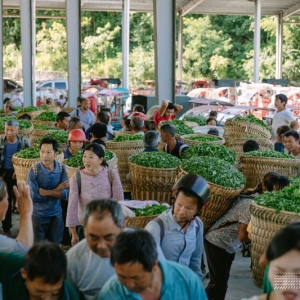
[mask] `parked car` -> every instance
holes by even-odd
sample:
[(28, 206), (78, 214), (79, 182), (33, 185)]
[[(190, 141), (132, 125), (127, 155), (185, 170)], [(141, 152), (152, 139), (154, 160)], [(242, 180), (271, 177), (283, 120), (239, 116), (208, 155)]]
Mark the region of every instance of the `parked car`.
[(68, 90), (68, 80), (64, 79), (53, 79), (55, 80), (51, 80), (37, 81), (36, 84), (37, 89), (44, 88), (49, 88), (63, 90)]

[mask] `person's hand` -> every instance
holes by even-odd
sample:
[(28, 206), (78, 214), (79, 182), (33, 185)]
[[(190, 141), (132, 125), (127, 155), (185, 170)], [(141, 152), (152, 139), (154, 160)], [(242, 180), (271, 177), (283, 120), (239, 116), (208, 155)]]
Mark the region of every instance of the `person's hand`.
[(72, 233), (71, 244), (72, 246), (76, 245), (79, 241), (79, 237), (78, 237), (77, 233)]
[(69, 187), (69, 183), (70, 182), (66, 181), (61, 183), (54, 189), (57, 190), (62, 190)]
[(17, 186), (14, 186), (13, 188), (14, 192), (18, 205), (19, 214), (21, 215), (25, 215), (27, 214), (31, 216), (33, 211), (33, 207), (32, 200), (30, 194), (30, 189), (26, 182), (21, 180), (17, 182)]
[(16, 179), (16, 173), (14, 172), (12, 176), (12, 179)]

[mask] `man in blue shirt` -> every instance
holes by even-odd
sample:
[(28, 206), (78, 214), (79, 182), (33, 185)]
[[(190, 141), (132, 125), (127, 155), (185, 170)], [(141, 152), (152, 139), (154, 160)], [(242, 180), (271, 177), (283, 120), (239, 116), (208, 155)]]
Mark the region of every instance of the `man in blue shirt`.
[(35, 241), (42, 241), (46, 239), (52, 242), (59, 244), (62, 240), (64, 225), (60, 200), (65, 202), (68, 198), (69, 190), (68, 178), (66, 173), (65, 166), (56, 161), (55, 159), (58, 149), (58, 144), (56, 140), (47, 137), (43, 139), (40, 144), (40, 161), (31, 167), (28, 172), (27, 181), (31, 191), (31, 195), (33, 202), (33, 215), (32, 217)]
[(145, 148), (143, 152), (158, 152), (158, 150), (157, 148), (160, 141), (160, 137), (157, 131), (153, 130), (150, 130), (146, 132), (144, 136), (143, 141), (144, 148)]
[(172, 209), (165, 211), (156, 218), (147, 224), (146, 228), (153, 236), (158, 244), (160, 245), (166, 259), (176, 262), (191, 269), (202, 279), (204, 275), (201, 270), (201, 261), (204, 249), (203, 240), (203, 224), (198, 216), (203, 204), (209, 199), (209, 188), (207, 182), (200, 176), (193, 174), (187, 174), (179, 179), (179, 181), (174, 185), (175, 198)]
[(119, 234), (111, 251), (111, 264), (115, 267), (116, 275), (112, 276), (104, 286), (98, 296), (98, 300), (108, 300), (112, 299), (117, 300), (150, 299), (171, 300), (169, 299), (184, 300), (207, 300), (207, 298), (200, 279), (196, 274), (189, 269), (174, 262), (157, 260), (157, 246), (155, 241), (151, 234), (145, 230), (126, 231)]
[(14, 168), (12, 162), (12, 156), (17, 152), (23, 149), (30, 147), (29, 141), (22, 136), (18, 134), (19, 128), (19, 122), (13, 119), (7, 121), (5, 125), (5, 135), (0, 136), (0, 164), (1, 168), (0, 171), (0, 175), (6, 183), (8, 195), (8, 199), (9, 205), (5, 218), (2, 224), (4, 235), (11, 236), (10, 228), (12, 227), (12, 221), (11, 217), (12, 211), (13, 186), (16, 185), (16, 181), (15, 177)]
[(171, 124), (165, 124), (161, 126), (160, 131), (161, 138), (162, 142), (166, 143), (165, 147), (164, 147), (163, 151), (175, 156), (181, 159), (184, 153), (189, 147), (188, 145), (180, 141), (175, 138), (175, 127)]

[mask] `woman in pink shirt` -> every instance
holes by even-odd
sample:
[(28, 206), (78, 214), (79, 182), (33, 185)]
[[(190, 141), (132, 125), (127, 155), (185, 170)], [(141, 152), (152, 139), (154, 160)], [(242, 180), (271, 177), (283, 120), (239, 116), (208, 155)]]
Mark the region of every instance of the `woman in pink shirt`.
[[(117, 200), (117, 201), (124, 200), (123, 190), (118, 172), (116, 169), (110, 170), (107, 164), (104, 160), (104, 150), (99, 144), (89, 144), (83, 151), (83, 159), (84, 169), (79, 171), (80, 177), (75, 173), (70, 179), (70, 188), (69, 201), (66, 221), (67, 227), (70, 227), (72, 236), (71, 244), (74, 245), (80, 240), (76, 231), (76, 226), (81, 225), (82, 217), (84, 210), (86, 204), (92, 200), (104, 198), (111, 198)], [(80, 179), (80, 184), (78, 184)]]

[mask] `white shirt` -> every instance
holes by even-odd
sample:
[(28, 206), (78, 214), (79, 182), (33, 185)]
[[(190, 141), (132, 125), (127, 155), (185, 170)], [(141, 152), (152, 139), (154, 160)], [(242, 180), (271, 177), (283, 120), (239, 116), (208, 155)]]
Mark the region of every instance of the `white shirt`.
[(276, 135), (277, 129), (281, 126), (285, 125), (289, 126), (292, 122), (296, 120), (292, 113), (287, 109), (285, 109), (280, 112), (278, 112), (276, 111), (273, 117), (272, 130), (274, 132), (272, 133)]

